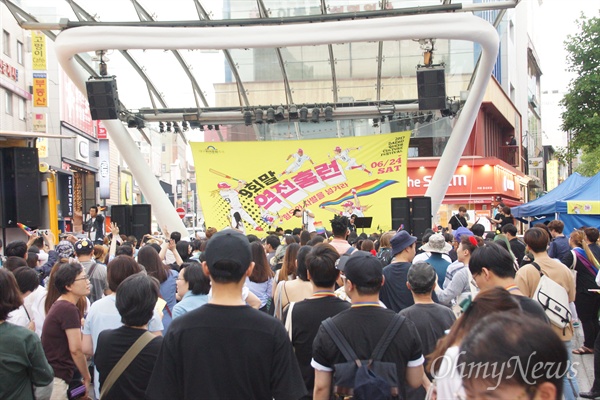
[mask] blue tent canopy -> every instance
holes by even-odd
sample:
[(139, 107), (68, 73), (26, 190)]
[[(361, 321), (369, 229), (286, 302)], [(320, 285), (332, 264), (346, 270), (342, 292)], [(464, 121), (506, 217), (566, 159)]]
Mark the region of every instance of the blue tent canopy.
[(556, 211), (559, 215), (559, 219), (564, 222), (565, 226), (564, 232), (567, 233), (581, 226), (591, 226), (600, 229), (600, 215), (586, 214), (568, 214), (567, 201), (596, 201), (600, 200), (600, 173), (598, 173), (584, 184), (563, 198), (556, 202)]
[(556, 202), (562, 200), (584, 186), (592, 178), (584, 177), (578, 173), (574, 173), (565, 180), (565, 181), (542, 197), (522, 205), (512, 208), (511, 213), (516, 217), (525, 217), (548, 216), (554, 219), (554, 214), (557, 212), (556, 207)]

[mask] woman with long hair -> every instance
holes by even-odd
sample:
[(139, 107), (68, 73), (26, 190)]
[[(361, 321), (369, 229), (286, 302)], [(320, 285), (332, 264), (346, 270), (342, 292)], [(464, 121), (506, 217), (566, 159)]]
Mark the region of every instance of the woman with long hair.
[(598, 313), (600, 310), (600, 297), (598, 293), (590, 292), (590, 288), (596, 290), (600, 289), (595, 280), (600, 266), (590, 249), (585, 239), (586, 237), (584, 231), (576, 230), (571, 233), (569, 239), (569, 243), (572, 249), (561, 261), (571, 269), (576, 271), (576, 295), (575, 302), (576, 310), (582, 326), (584, 334), (584, 339), (583, 346), (572, 351), (575, 354), (592, 354), (596, 338), (600, 331), (600, 326), (598, 322)]
[[(312, 296), (313, 292), (313, 287), (307, 276), (307, 267), (305, 262), (307, 254), (313, 249), (309, 246), (301, 246), (292, 244), (288, 246), (297, 246), (300, 248), (286, 250), (286, 257), (289, 261), (289, 269), (284, 271), (284, 275), (289, 270), (293, 271), (292, 273), (293, 279), (289, 280), (283, 280), (279, 282), (276, 288), (274, 296), (275, 306), (275, 316), (280, 319), (283, 319), (283, 314), (291, 302), (295, 302), (300, 301)], [(284, 257), (284, 266), (280, 272), (287, 266)], [(288, 250), (290, 253), (288, 256)]]
[(40, 340), (36, 334), (24, 327), (15, 325), (6, 321), (8, 314), (22, 306), (23, 301), (15, 278), (11, 272), (4, 268), (0, 268), (0, 338), (0, 352), (2, 359), (0, 366), (0, 398), (34, 400), (33, 386), (42, 387), (52, 384), (54, 376), (53, 371), (44, 354)]
[(512, 258), (513, 258), (513, 262), (515, 271), (517, 271), (519, 268), (518, 262), (516, 257), (511, 248), (510, 243), (506, 235), (502, 234), (496, 234), (493, 239), (493, 242), (499, 245), (509, 252)]
[(393, 257), (391, 245), (390, 241), (394, 236), (396, 232), (390, 231), (385, 233), (381, 236), (380, 241), (379, 249), (377, 253), (377, 257), (380, 261), (384, 267), (390, 264)]
[(90, 293), (90, 281), (82, 265), (76, 262), (61, 263), (54, 272), (54, 285), (60, 294), (58, 298), (52, 305), (46, 316), (42, 332), (42, 345), (47, 358), (54, 371), (54, 376), (52, 400), (67, 400), (67, 391), (77, 369), (81, 375), (85, 389), (85, 396), (90, 392), (91, 378), (82, 346), (81, 323), (81, 316), (76, 304)]
[(161, 298), (165, 300), (166, 304), (163, 309), (163, 323), (164, 329), (163, 333), (166, 332), (172, 320), (172, 311), (176, 303), (176, 291), (177, 289), (176, 280), (178, 276), (178, 272), (172, 269), (167, 265), (163, 263), (159, 255), (152, 246), (143, 246), (138, 252), (138, 263), (144, 267), (149, 275), (155, 277), (160, 283)]
[(435, 387), (438, 399), (446, 399), (465, 398), (460, 372), (457, 368), (457, 362), (459, 355), (459, 347), (465, 337), (482, 318), (494, 312), (507, 311), (521, 311), (518, 303), (510, 293), (501, 287), (495, 287), (480, 292), (474, 299), (467, 299), (463, 305), (463, 313), (452, 326), (449, 333), (439, 341), (434, 352), (427, 356), (427, 371), (435, 377)]
[(301, 246), (296, 243), (290, 243), (286, 247), (281, 269), (275, 274), (275, 282), (278, 282), (288, 280), (292, 280), (296, 278), (296, 267), (297, 269), (296, 261), (297, 253)]
[(260, 301), (260, 305), (259, 309), (272, 315), (273, 313), (273, 301), (272, 294), (273, 278), (274, 274), (269, 265), (263, 245), (259, 242), (251, 242), (250, 248), (251, 247), (252, 258), (255, 264), (253, 271), (250, 277), (247, 278), (246, 285), (250, 291), (256, 295)]

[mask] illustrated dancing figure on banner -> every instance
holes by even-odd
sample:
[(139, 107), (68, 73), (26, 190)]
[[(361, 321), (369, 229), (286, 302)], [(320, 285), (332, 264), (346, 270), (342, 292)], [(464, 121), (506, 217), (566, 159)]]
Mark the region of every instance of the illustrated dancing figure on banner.
[(325, 206), (321, 206), (321, 208), (339, 215), (345, 216), (349, 218), (353, 215), (361, 218), (365, 216), (364, 213), (372, 206), (370, 205), (361, 206), (360, 201), (357, 195), (357, 191), (354, 189), (350, 190), (354, 197), (354, 201), (347, 201), (341, 205), (345, 208), (342, 212), (332, 207)]
[(264, 223), (268, 225), (269, 229), (272, 230), (278, 227), (279, 224), (283, 222), (283, 220), (279, 214), (279, 213), (274, 214), (270, 212), (261, 206), (260, 208), (261, 214), (261, 219)]
[(242, 221), (245, 221), (253, 226), (254, 230), (259, 231), (263, 231), (263, 230), (246, 211), (243, 207), (239, 197), (239, 192), (246, 184), (246, 182), (242, 180), (238, 180), (238, 185), (236, 188), (232, 188), (227, 182), (221, 182), (217, 184), (219, 194), (230, 206), (230, 226), (245, 233), (245, 227)]
[(336, 146), (334, 150), (334, 156), (332, 157), (328, 154), (330, 160), (336, 159), (345, 163), (346, 163), (345, 171), (346, 170), (360, 169), (365, 172), (370, 176), (373, 173), (365, 168), (367, 167), (363, 164), (358, 164), (355, 158), (350, 157), (349, 152), (355, 150), (360, 150), (362, 147), (350, 147), (343, 150), (340, 146)]
[(303, 149), (299, 148), (296, 153), (292, 153), (286, 158), (286, 162), (293, 158), (293, 161), (285, 170), (277, 176), (280, 177), (285, 174), (290, 174), (295, 172), (299, 170), (306, 161), (310, 161), (314, 166), (314, 163), (311, 158), (303, 153)]

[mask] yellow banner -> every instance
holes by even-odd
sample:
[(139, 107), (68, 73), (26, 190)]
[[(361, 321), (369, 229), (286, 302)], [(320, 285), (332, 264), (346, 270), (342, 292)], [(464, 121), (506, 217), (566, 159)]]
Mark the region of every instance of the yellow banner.
[(123, 171), (120, 176), (121, 178), (121, 194), (120, 198), (121, 198), (120, 204), (124, 204), (131, 205), (133, 204), (133, 178), (130, 172)]
[(46, 73), (33, 73), (33, 107), (47, 107), (48, 105), (47, 80), (47, 76)]
[(568, 214), (592, 214), (596, 215), (600, 214), (600, 201), (576, 200), (572, 201), (567, 201), (567, 208)]
[(371, 226), (366, 232), (391, 229), (391, 198), (406, 196), (407, 157), (410, 131), (372, 136), (294, 141), (253, 142), (191, 143), (197, 178), (197, 185), (206, 225), (221, 229), (230, 225), (246, 232), (271, 230), (278, 226), (291, 229), (302, 226), (301, 218), (293, 215), (294, 209), (305, 207), (315, 214), (315, 225), (318, 232), (331, 228), (329, 221), (333, 217), (333, 213), (373, 218)]
[(42, 32), (38, 31), (31, 31), (32, 51), (32, 70), (39, 70), (43, 71), (46, 70), (46, 40), (45, 36)]

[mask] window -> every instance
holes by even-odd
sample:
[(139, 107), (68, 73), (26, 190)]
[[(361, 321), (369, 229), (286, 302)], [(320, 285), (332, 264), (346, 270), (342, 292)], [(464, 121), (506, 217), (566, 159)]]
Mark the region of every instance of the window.
[(3, 30), (3, 39), (2, 41), (4, 55), (5, 54), (9, 56), (10, 56), (10, 33), (5, 30)]
[(23, 65), (23, 43), (19, 41), (17, 41), (17, 62), (22, 65)]
[(5, 113), (9, 115), (12, 115), (13, 113), (13, 103), (12, 105), (13, 100), (13, 96), (11, 92), (5, 91)]
[(24, 121), (26, 118), (26, 104), (24, 99), (19, 97), (18, 100), (18, 113), (19, 119)]
[(166, 144), (164, 143), (162, 143), (162, 152), (165, 152), (166, 150)]

